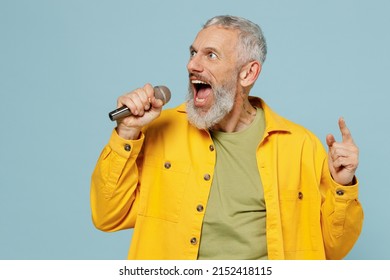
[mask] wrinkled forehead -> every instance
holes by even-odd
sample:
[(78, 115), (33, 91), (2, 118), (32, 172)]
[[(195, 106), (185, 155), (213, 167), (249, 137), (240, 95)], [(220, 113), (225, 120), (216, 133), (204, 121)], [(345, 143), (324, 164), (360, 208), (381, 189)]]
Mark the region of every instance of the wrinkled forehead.
[(239, 32), (237, 29), (226, 28), (221, 26), (210, 26), (201, 30), (200, 30), (195, 39), (192, 45), (192, 47), (196, 49), (211, 48), (217, 49), (221, 51), (227, 51), (225, 52), (235, 51), (237, 44)]

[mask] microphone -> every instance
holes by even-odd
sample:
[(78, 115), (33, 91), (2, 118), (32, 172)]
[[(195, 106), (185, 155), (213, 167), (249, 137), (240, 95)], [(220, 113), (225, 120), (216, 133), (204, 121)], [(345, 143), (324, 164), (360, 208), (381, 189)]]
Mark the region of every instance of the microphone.
[[(154, 94), (155, 98), (162, 100), (164, 105), (169, 102), (169, 101), (171, 97), (171, 93), (169, 89), (165, 86), (159, 85), (161, 86), (155, 86), (154, 89)], [(109, 115), (110, 120), (113, 121), (126, 117), (131, 116), (132, 114), (129, 108), (125, 106), (123, 106), (119, 108), (110, 112)]]

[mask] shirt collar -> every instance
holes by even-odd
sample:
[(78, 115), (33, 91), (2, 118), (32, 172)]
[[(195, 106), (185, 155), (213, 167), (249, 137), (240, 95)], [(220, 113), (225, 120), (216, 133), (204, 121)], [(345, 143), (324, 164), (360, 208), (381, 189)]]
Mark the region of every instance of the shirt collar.
[[(261, 108), (264, 110), (264, 114), (266, 122), (266, 126), (265, 131), (268, 135), (269, 134), (273, 132), (291, 132), (291, 131), (290, 127), (285, 118), (282, 117), (275, 113), (261, 98), (252, 96), (249, 96), (249, 100), (251, 104), (255, 107)], [(177, 112), (182, 113), (186, 113), (186, 103), (182, 103), (176, 108)]]
[(262, 108), (264, 111), (264, 113), (266, 124), (265, 132), (269, 134), (273, 132), (291, 132), (290, 126), (289, 125), (285, 118), (282, 117), (273, 111), (262, 99), (257, 97), (249, 96), (249, 100), (251, 104), (255, 107)]

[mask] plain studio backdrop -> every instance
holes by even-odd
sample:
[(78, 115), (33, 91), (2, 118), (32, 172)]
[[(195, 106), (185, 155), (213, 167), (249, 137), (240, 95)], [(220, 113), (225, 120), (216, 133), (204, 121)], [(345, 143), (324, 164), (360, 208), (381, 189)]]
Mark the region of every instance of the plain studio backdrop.
[(357, 173), (360, 183), (360, 197), (365, 213), (363, 233), (346, 259), (390, 259), (389, 181), (390, 136), (388, 110), (389, 95), (390, 1), (339, 1), (267, 1), (263, 0), (223, 1), (202, 0), (198, 1), (104, 1), (0, 0), (0, 123), (1, 127), (0, 150), (0, 259), (125, 259), (133, 230), (110, 233), (99, 232), (92, 224), (89, 200), (90, 177), (97, 159), (115, 124), (109, 120), (107, 113), (115, 108), (117, 97), (148, 82), (154, 85), (166, 85), (172, 90), (172, 98), (166, 108), (177, 106), (185, 100), (188, 81), (186, 66), (189, 56), (189, 47), (204, 22), (215, 15), (228, 14), (246, 17), (262, 26), (268, 45), (268, 57), (252, 94), (261, 97), (278, 113), (310, 129), (325, 143), (326, 133), (334, 133), (339, 141), (340, 135), (337, 123), (339, 116), (344, 117), (360, 150), (360, 165)]

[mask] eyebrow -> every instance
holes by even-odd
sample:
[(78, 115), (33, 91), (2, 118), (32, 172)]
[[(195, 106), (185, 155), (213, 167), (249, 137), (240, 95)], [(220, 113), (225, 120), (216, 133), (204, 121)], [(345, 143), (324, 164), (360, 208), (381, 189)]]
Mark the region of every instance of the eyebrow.
[[(216, 52), (214, 53), (220, 54), (219, 50), (213, 47), (205, 47), (204, 49), (207, 51)], [(191, 51), (195, 51), (197, 52), (196, 48), (192, 45), (189, 47), (190, 52)]]

